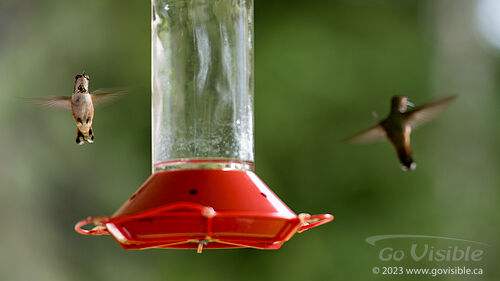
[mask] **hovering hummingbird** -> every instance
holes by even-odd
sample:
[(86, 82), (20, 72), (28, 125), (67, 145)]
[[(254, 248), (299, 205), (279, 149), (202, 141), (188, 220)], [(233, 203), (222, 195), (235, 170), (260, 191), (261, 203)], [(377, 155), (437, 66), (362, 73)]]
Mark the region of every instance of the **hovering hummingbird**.
[(406, 96), (394, 95), (391, 100), (391, 109), (389, 115), (383, 120), (376, 125), (351, 137), (346, 141), (356, 143), (365, 143), (387, 138), (391, 142), (395, 149), (402, 166), (402, 170), (415, 170), (416, 164), (413, 159), (410, 144), (410, 135), (413, 129), (435, 118), (457, 97), (452, 96), (421, 106), (417, 107), (412, 110), (408, 110), (408, 107), (414, 107), (414, 105), (410, 102)]
[(92, 128), (94, 113), (94, 106), (107, 102), (125, 93), (125, 90), (97, 90), (91, 93), (89, 91), (89, 76), (83, 72), (82, 74), (76, 75), (75, 79), (73, 92), (71, 97), (62, 96), (60, 97), (36, 98), (27, 99), (42, 105), (52, 106), (72, 111), (72, 114), (77, 128), (76, 143), (80, 145), (86, 142), (90, 143), (94, 143), (94, 133)]

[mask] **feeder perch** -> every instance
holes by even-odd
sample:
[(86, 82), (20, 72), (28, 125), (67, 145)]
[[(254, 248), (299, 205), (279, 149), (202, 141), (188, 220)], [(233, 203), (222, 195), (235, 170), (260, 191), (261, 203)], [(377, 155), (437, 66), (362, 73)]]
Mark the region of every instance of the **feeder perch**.
[[(204, 249), (237, 248), (247, 247), (263, 249), (277, 249), (295, 234), (331, 221), (334, 217), (328, 214), (316, 215), (302, 214), (296, 215), (254, 174), (253, 127), (253, 0), (152, 0), (152, 120), (153, 174), (112, 216), (88, 218), (77, 223), (74, 228), (79, 233), (89, 235), (111, 235), (124, 249), (170, 248), (196, 249), (199, 254)], [(87, 230), (84, 226), (94, 224), (94, 228)]]

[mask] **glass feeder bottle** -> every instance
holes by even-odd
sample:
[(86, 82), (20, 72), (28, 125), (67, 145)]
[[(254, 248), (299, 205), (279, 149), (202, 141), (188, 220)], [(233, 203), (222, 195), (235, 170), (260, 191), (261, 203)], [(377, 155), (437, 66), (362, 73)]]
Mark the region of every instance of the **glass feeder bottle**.
[(253, 170), (254, 152), (253, 129), (253, 57), (253, 0), (153, 0), (152, 27), (152, 150), (153, 172), (168, 170), (205, 168), (247, 170)]

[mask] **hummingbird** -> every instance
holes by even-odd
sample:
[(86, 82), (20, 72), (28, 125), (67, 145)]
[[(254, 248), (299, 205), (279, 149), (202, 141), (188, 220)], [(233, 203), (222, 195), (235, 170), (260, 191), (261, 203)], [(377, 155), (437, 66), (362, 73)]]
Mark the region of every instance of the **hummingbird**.
[(73, 90), (71, 97), (66, 96), (42, 98), (35, 98), (27, 99), (37, 103), (43, 105), (56, 107), (72, 111), (73, 118), (76, 124), (77, 131), (76, 136), (76, 142), (79, 146), (85, 143), (85, 142), (92, 143), (94, 142), (94, 133), (92, 128), (94, 115), (94, 106), (110, 101), (126, 92), (123, 90), (106, 90), (102, 89), (89, 93), (89, 85), (90, 77), (84, 72), (81, 74), (76, 75)]
[[(389, 115), (383, 120), (374, 126), (355, 135), (346, 141), (356, 143), (366, 143), (387, 138), (395, 148), (397, 154), (403, 170), (413, 170), (417, 167), (413, 159), (412, 152), (410, 145), (410, 136), (413, 129), (437, 117), (457, 96), (450, 96), (437, 101), (416, 107), (410, 102), (406, 96), (396, 95), (391, 98)], [(409, 107), (415, 108), (409, 110)]]

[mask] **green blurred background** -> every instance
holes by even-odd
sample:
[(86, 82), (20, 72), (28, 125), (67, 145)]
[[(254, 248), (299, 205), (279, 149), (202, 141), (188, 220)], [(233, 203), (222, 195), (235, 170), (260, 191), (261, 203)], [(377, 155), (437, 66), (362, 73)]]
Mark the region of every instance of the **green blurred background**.
[[(337, 217), (332, 223), (296, 236), (276, 252), (250, 249), (205, 251), (199, 256), (194, 251), (172, 250), (124, 251), (111, 237), (86, 237), (73, 232), (75, 222), (88, 216), (111, 215), (143, 182), (151, 172), (150, 107), (150, 1), (105, 0), (67, 1), (59, 0), (0, 0), (0, 267), (0, 280), (268, 280), (384, 280), (388, 279), (443, 280), (500, 280), (499, 260), (500, 212), (500, 160), (500, 75), (499, 26), (495, 26), (495, 0), (345, 0), (329, 1), (255, 0), (255, 110), (256, 172), (295, 212), (332, 213)], [(386, 276), (372, 274), (372, 267), (386, 265), (378, 259), (378, 249), (366, 243), (364, 238), (382, 234), (412, 234), (435, 235), (479, 241), (489, 244), (484, 261), (462, 265), (484, 268), (483, 276)], [(390, 96), (397, 93), (408, 95), (417, 105), (451, 94), (459, 94), (459, 99), (437, 120), (416, 131), (412, 139), (417, 169), (410, 173), (401, 171), (392, 147), (385, 142), (362, 146), (343, 144), (341, 140), (375, 123), (370, 112), (375, 111), (382, 117), (388, 112)], [(48, 110), (24, 103), (18, 97), (70, 95), (74, 76), (84, 70), (91, 76), (91, 88), (130, 87), (131, 93), (114, 105), (96, 109), (96, 144), (77, 146), (74, 142), (75, 130), (71, 115), (59, 110)], [(420, 267), (419, 263), (403, 261), (390, 264)], [(444, 267), (443, 263), (429, 263), (436, 267)]]

